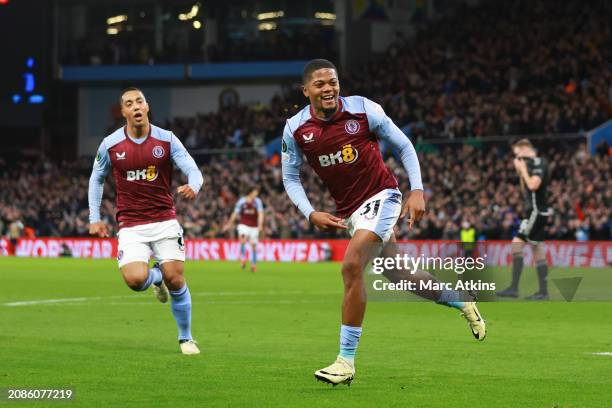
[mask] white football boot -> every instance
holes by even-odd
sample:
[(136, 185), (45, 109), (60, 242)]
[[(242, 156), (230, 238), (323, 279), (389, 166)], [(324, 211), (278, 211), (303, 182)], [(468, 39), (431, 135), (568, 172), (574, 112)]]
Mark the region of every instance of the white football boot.
[(186, 340), (179, 343), (182, 354), (187, 355), (195, 355), (200, 354), (200, 350), (199, 349), (196, 341), (194, 340)]
[(474, 337), (479, 341), (483, 341), (486, 336), (486, 325), (485, 321), (480, 314), (476, 305), (476, 302), (466, 302), (462, 310), (462, 315), (467, 321), (469, 325), (471, 331)]
[(169, 298), (169, 293), (168, 289), (166, 285), (162, 280), (161, 284), (159, 286), (154, 284), (151, 286), (153, 286), (153, 290), (156, 297), (161, 303), (167, 303), (167, 302)]
[(339, 355), (336, 360), (332, 365), (316, 371), (314, 375), (316, 379), (333, 385), (344, 384), (350, 385), (354, 378), (355, 372), (354, 364)]

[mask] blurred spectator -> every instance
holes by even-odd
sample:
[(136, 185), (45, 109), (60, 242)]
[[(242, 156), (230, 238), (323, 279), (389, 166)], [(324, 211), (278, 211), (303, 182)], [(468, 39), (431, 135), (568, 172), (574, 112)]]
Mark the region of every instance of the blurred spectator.
[[(477, 8), (459, 4), (457, 10), (432, 23), (424, 24), (413, 40), (398, 36), (383, 57), (362, 65), (347, 67), (340, 77), (342, 93), (364, 95), (384, 106), (386, 112), (413, 141), (426, 141), (440, 139), (477, 139), (483, 136), (576, 133), (593, 129), (612, 117), (612, 25), (612, 3), (541, 0), (533, 1), (522, 0), (513, 2), (484, 1)], [(165, 124), (194, 148), (257, 147), (280, 136), (286, 119), (307, 102), (298, 88), (286, 88), (283, 95), (273, 99), (269, 106), (242, 106), (225, 107), (215, 113), (201, 114), (194, 118), (177, 118)], [(248, 46), (236, 53), (245, 52), (245, 60), (257, 47)], [(267, 52), (276, 52), (278, 48), (262, 47)], [(314, 45), (306, 49), (319, 51), (320, 47)], [(605, 148), (603, 144), (598, 150), (602, 155)]]
[(301, 60), (315, 58), (336, 59), (335, 31), (333, 27), (313, 24), (302, 27), (290, 26), (268, 31), (257, 31), (243, 37), (226, 35), (221, 37), (216, 45), (212, 45), (205, 49), (203, 36), (178, 37), (171, 35), (164, 35), (163, 53), (154, 53), (155, 45), (155, 37), (141, 32), (124, 30), (113, 36), (103, 35), (97, 30), (88, 31), (83, 38), (74, 41), (62, 50), (62, 63), (66, 65), (100, 65), (178, 63), (266, 61), (289, 60)]
[[(400, 223), (396, 229), (398, 237), (404, 239), (459, 239), (463, 220), (467, 220), (477, 232), (479, 238), (509, 240), (517, 230), (523, 202), (509, 152), (505, 146), (490, 145), (479, 148), (452, 144), (419, 155), (426, 189), (427, 212), (423, 219), (409, 232), (407, 223)], [(259, 185), (266, 212), (264, 236), (271, 238), (344, 237), (343, 233), (325, 234), (315, 231), (289, 200), (283, 188), (280, 163), (251, 154), (236, 158), (217, 156), (211, 158), (201, 167), (205, 180), (204, 187), (195, 203), (175, 196), (178, 216), (187, 237), (220, 237), (222, 227), (244, 186)], [(91, 163), (88, 159), (74, 163), (22, 162), (0, 176), (0, 223), (5, 224), (14, 236), (20, 235), (25, 227), (31, 227), (39, 236), (86, 236), (88, 220), (87, 192)], [(541, 155), (548, 159), (550, 168), (549, 199), (555, 212), (548, 227), (548, 239), (573, 240), (611, 240), (612, 196), (612, 157), (582, 155), (580, 146), (554, 141), (542, 148)], [(303, 183), (313, 206), (319, 210), (334, 212), (334, 203), (316, 175), (305, 164), (302, 174)], [(113, 185), (109, 176), (105, 189), (101, 213), (110, 226), (111, 234), (116, 233)], [(398, 179), (402, 192), (409, 192), (409, 181), (400, 163), (390, 156), (386, 162)]]

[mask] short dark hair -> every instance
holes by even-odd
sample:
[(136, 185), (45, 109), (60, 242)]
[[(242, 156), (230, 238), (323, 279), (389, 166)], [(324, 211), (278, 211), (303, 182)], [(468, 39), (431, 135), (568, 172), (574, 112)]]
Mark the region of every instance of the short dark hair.
[(306, 64), (303, 70), (302, 80), (305, 85), (310, 78), (312, 73), (317, 70), (324, 68), (329, 68), (335, 70), (337, 73), (337, 68), (331, 61), (324, 59), (313, 59)]
[(144, 96), (144, 94), (141, 89), (131, 86), (126, 88), (125, 88), (121, 91), (120, 98), (120, 104), (121, 106), (123, 102), (122, 98), (125, 93), (132, 91), (136, 91), (141, 92)]
[(260, 189), (259, 188), (256, 184), (252, 183), (245, 183), (241, 185), (240, 190), (239, 188), (241, 196), (246, 196), (250, 194), (254, 191), (257, 190), (259, 194)]

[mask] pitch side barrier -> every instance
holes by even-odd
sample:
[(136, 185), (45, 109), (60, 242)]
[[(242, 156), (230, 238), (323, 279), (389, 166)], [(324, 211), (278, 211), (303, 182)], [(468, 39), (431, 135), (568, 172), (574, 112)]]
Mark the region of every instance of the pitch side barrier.
[[(117, 258), (117, 239), (80, 238), (20, 238), (13, 245), (9, 239), (0, 238), (0, 256), (34, 257)], [(415, 241), (401, 241), (397, 244), (402, 254), (414, 259), (435, 258), (482, 258), (482, 262), (488, 266), (510, 266), (512, 262), (511, 246), (509, 241), (479, 241), (474, 249), (470, 249), (468, 254), (461, 242), (437, 240), (417, 240)], [(282, 262), (305, 262), (342, 261), (349, 240), (319, 239), (287, 240), (277, 239), (261, 240), (257, 248), (259, 260)], [(612, 268), (612, 241), (589, 241), (585, 242), (565, 241), (546, 241), (547, 260), (552, 267), (600, 268)], [(240, 245), (237, 240), (217, 239), (188, 239), (185, 246), (187, 260), (223, 260), (234, 261), (239, 259)], [(525, 247), (525, 265), (532, 264), (533, 253), (530, 246)]]

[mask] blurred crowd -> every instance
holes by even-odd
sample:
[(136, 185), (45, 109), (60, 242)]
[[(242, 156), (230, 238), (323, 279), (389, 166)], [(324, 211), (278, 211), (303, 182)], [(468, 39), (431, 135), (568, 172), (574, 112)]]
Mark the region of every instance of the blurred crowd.
[[(439, 239), (457, 239), (463, 224), (473, 225), (479, 239), (492, 239), (509, 240), (515, 235), (521, 220), (529, 215), (524, 212), (524, 198), (508, 147), (500, 145), (484, 148), (478, 145), (464, 144), (442, 148), (434, 152), (421, 155), (421, 163), (426, 191), (428, 211), (423, 220), (413, 231), (408, 231), (407, 225), (401, 224), (399, 235), (404, 238)], [(553, 210), (547, 226), (547, 239), (570, 240), (608, 240), (612, 238), (612, 157), (604, 147), (594, 156), (589, 155), (583, 145), (570, 144), (565, 146), (557, 140), (540, 149), (540, 156), (548, 162), (549, 175), (548, 188), (548, 201)], [(401, 191), (408, 191), (409, 185), (405, 172), (391, 161), (390, 166), (399, 176)]]
[[(384, 57), (341, 74), (342, 93), (364, 95), (382, 104), (388, 114), (414, 142), (419, 150), (429, 209), (423, 221), (410, 232), (404, 224), (397, 231), (401, 238), (457, 238), (462, 224), (474, 225), (480, 237), (488, 239), (510, 239), (517, 229), (523, 203), (506, 145), (484, 145), (478, 141), (481, 136), (574, 133), (594, 128), (612, 117), (612, 2), (561, 2), (550, 0), (508, 2), (484, 1), (474, 8), (459, 4), (455, 12), (422, 26), (414, 39), (405, 39), (399, 34)], [(5, 235), (26, 234), (65, 236), (79, 236), (87, 234), (87, 186), (90, 162), (58, 163), (24, 161), (11, 166), (0, 164), (0, 232)], [(318, 236), (292, 205), (283, 191), (278, 157), (268, 159), (254, 155), (237, 157), (216, 156), (201, 163), (206, 185), (196, 204), (177, 201), (177, 211), (189, 237), (217, 237), (238, 196), (251, 185), (260, 185), (266, 210), (265, 236), (282, 238)], [(612, 202), (611, 160), (605, 147), (592, 157), (581, 147), (539, 139), (542, 156), (551, 163), (550, 202), (555, 211), (548, 229), (549, 239), (609, 239)], [(261, 147), (281, 135), (285, 121), (306, 102), (297, 89), (288, 87), (267, 105), (225, 107), (218, 112), (159, 123), (180, 137), (188, 149)], [(304, 170), (304, 183), (315, 208), (333, 212), (333, 201), (311, 171)], [(107, 186), (102, 211), (114, 228), (113, 186)], [(408, 182), (392, 155), (387, 162), (398, 176), (403, 191), (408, 191)], [(231, 59), (246, 50), (232, 47), (221, 50)], [(278, 48), (293, 51), (286, 39), (276, 38)], [(436, 143), (441, 139), (460, 141), (454, 144)], [(255, 45), (246, 43), (243, 48), (256, 49)]]
[[(420, 155), (428, 211), (422, 221), (409, 231), (406, 223), (400, 223), (396, 231), (398, 237), (405, 239), (458, 239), (462, 224), (468, 223), (475, 228), (480, 239), (511, 239), (516, 233), (523, 211), (523, 199), (507, 145), (480, 146), (466, 143), (437, 146)], [(342, 233), (327, 235), (313, 229), (291, 203), (283, 189), (280, 162), (253, 156), (249, 158), (222, 158), (217, 156), (201, 166), (205, 181), (204, 187), (195, 203), (186, 201), (175, 195), (178, 216), (187, 237), (223, 237), (222, 227), (229, 217), (238, 198), (254, 186), (259, 186), (265, 209), (265, 238), (343, 237)], [(5, 236), (87, 236), (88, 220), (87, 191), (91, 163), (87, 161), (72, 163), (30, 162), (24, 161), (15, 166), (0, 166), (0, 233)], [(541, 149), (541, 156), (550, 163), (549, 201), (554, 211), (548, 226), (548, 239), (575, 240), (612, 240), (612, 158), (604, 147), (595, 157), (588, 154), (584, 146), (568, 145), (556, 141)], [(334, 212), (334, 203), (314, 172), (305, 166), (302, 173), (302, 180), (308, 195), (317, 210)], [(114, 191), (110, 177), (107, 182), (101, 213), (116, 233)], [(407, 175), (390, 152), (386, 163), (398, 177), (401, 191), (406, 193), (410, 190)], [(177, 172), (174, 185), (184, 181), (184, 177)]]
[[(439, 21), (426, 23), (413, 39), (406, 39), (399, 33), (384, 57), (367, 64), (351, 67), (340, 74), (341, 93), (347, 95), (364, 95), (383, 105), (387, 113), (412, 140), (453, 139), (499, 135), (551, 134), (583, 132), (594, 128), (612, 117), (612, 32), (612, 2), (558, 2), (549, 0), (513, 2), (485, 2), (474, 8), (463, 6)], [(286, 86), (284, 91), (267, 106), (241, 106), (191, 118), (176, 119), (167, 125), (178, 134), (191, 139), (193, 148), (217, 147), (257, 146), (281, 134), (285, 120), (307, 102), (298, 88)]]
[(141, 64), (152, 65), (162, 63), (242, 62), (252, 61), (304, 60), (319, 57), (333, 59), (336, 54), (335, 35), (333, 26), (309, 25), (300, 29), (296, 28), (265, 31), (257, 31), (257, 35), (236, 31), (242, 35), (231, 37), (222, 35), (217, 44), (205, 46), (201, 31), (182, 32), (178, 35), (171, 32), (163, 36), (163, 51), (159, 52), (155, 50), (155, 37), (151, 35), (149, 30), (140, 31), (126, 31), (114, 36), (109, 36), (97, 30), (92, 30), (84, 37), (76, 40), (63, 49), (62, 63), (66, 65), (100, 65)]
[(418, 138), (459, 138), (472, 136), (567, 133), (592, 129), (612, 116), (612, 25), (612, 3), (542, 0), (535, 1), (522, 0), (510, 2), (486, 1), (473, 8), (464, 5), (441, 20), (427, 25), (409, 42), (399, 34), (383, 59), (351, 71), (340, 80), (347, 93), (365, 95), (384, 105), (388, 114), (409, 133)]

